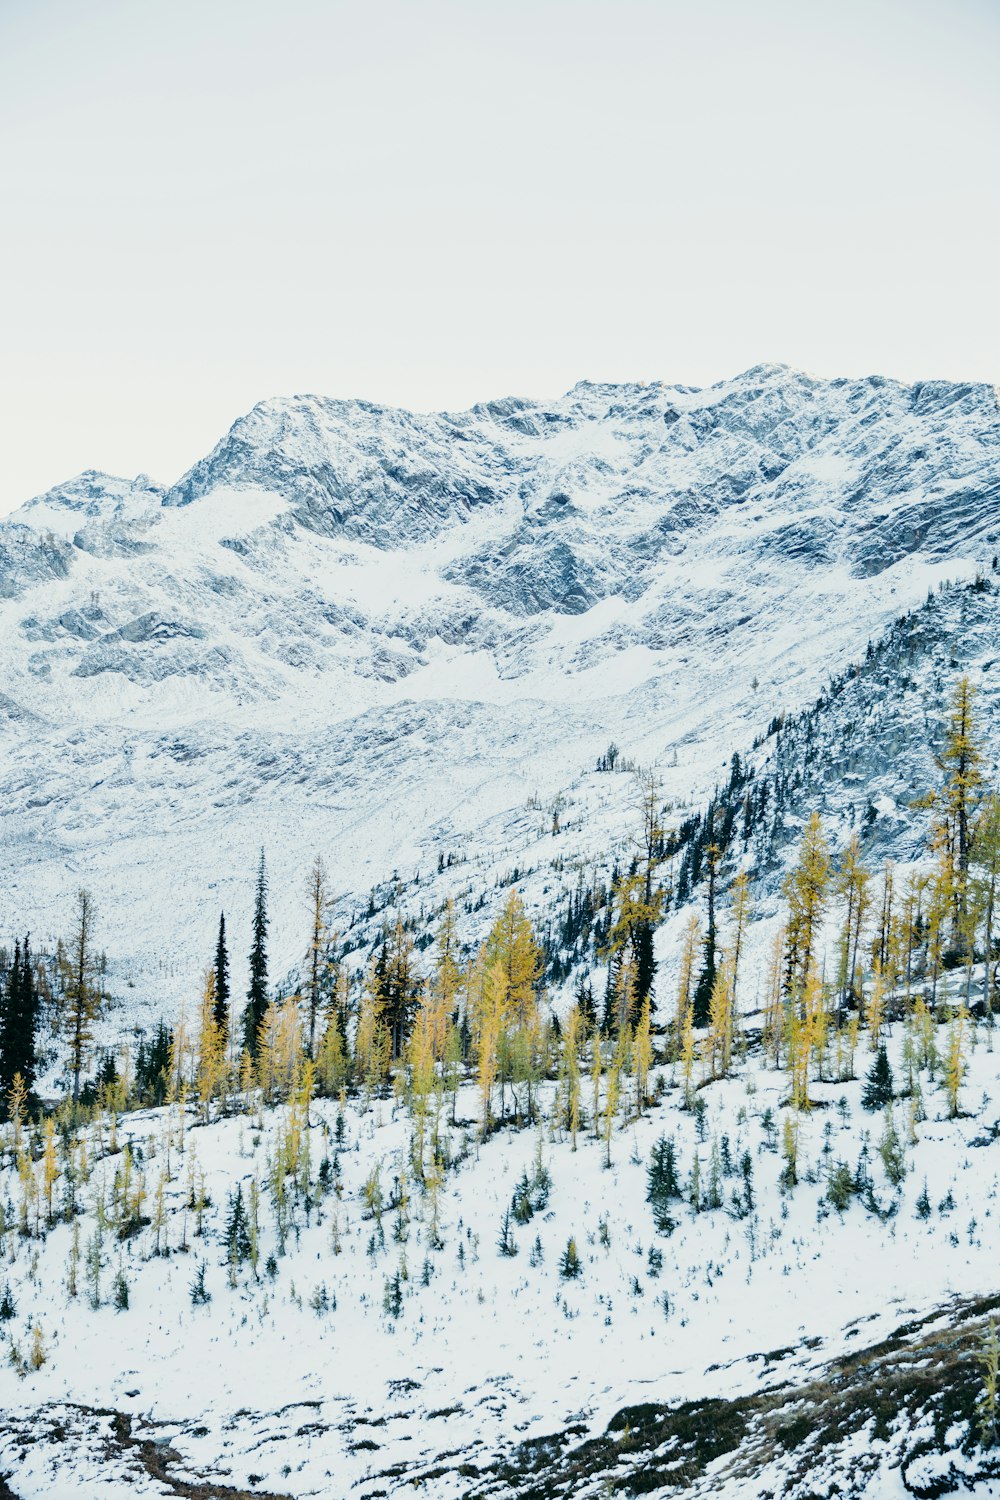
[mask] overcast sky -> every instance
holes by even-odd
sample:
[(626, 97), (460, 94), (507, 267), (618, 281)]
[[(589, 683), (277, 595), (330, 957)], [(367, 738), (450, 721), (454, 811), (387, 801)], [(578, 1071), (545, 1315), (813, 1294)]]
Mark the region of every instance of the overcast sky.
[(762, 361), (784, 361), (820, 373), (1000, 379), (1000, 0), (420, 0), (0, 0), (0, 512), (88, 466), (171, 481), (213, 445), (237, 415), (265, 396), (310, 391), (437, 409), (512, 392), (552, 397), (582, 378), (710, 382)]

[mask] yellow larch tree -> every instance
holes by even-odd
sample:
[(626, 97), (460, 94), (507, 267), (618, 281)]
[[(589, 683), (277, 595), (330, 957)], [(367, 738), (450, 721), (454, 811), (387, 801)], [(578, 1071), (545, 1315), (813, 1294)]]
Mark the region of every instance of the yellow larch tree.
[(784, 986), (787, 999), (802, 1004), (805, 986), (815, 955), (815, 947), (826, 906), (831, 866), (830, 854), (818, 812), (814, 811), (809, 818), (803, 836), (796, 864), (786, 878), (784, 887), (788, 908)]
[(843, 903), (844, 913), (837, 945), (837, 985), (839, 1010), (841, 1014), (849, 1003), (857, 1000), (860, 993), (860, 977), (858, 973), (858, 957), (871, 900), (869, 890), (870, 876), (862, 861), (860, 838), (855, 830), (852, 834), (839, 863), (834, 884), (835, 893)]
[(675, 1055), (679, 1048), (689, 1012), (692, 1008), (697, 961), (702, 947), (702, 933), (700, 921), (693, 912), (688, 918), (683, 937), (674, 1020), (674, 1041)]
[(648, 994), (643, 1001), (636, 1025), (633, 1041), (633, 1050), (637, 1115), (641, 1117), (647, 1101), (650, 1070), (653, 1054), (651, 1031), (650, 998)]
[(581, 1079), (580, 1072), (580, 1047), (584, 1029), (579, 1007), (574, 1004), (565, 1017), (562, 1028), (561, 1068), (562, 1076), (562, 1125), (570, 1136), (573, 1151), (577, 1150), (577, 1138), (580, 1122)]
[(214, 969), (210, 968), (205, 972), (199, 1023), (197, 1074), (196, 1079), (198, 1100), (201, 1106), (204, 1122), (209, 1124), (211, 1117), (211, 1105), (222, 1084), (224, 1069), (224, 1040), (215, 1014), (216, 978)]

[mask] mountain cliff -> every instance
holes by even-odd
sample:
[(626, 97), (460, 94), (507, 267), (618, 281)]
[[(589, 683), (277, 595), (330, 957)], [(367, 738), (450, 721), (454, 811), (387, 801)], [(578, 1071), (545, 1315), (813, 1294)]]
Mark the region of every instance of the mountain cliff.
[[(667, 794), (680, 806), (704, 799), (734, 749), (744, 747), (777, 713), (802, 707), (873, 638), (944, 578), (971, 578), (1000, 545), (1000, 404), (992, 386), (871, 379), (822, 381), (780, 366), (761, 366), (711, 388), (582, 383), (553, 403), (506, 399), (436, 416), (309, 396), (265, 401), (237, 421), (216, 448), (170, 487), (89, 472), (31, 501), (0, 525), (1, 918), (57, 932), (76, 884), (91, 885), (100, 903), (103, 941), (124, 958), (121, 991), (154, 1011), (191, 995), (220, 908), (245, 919), (256, 849), (264, 843), (274, 878), (276, 933), (298, 930), (301, 871), (318, 848), (327, 856), (346, 906), (396, 871), (431, 870), (448, 851), (472, 852), (487, 886), (499, 868), (522, 865), (534, 807), (574, 799), (573, 783), (614, 738), (638, 761), (662, 766)], [(563, 848), (580, 863), (629, 816), (627, 779), (605, 777), (585, 820), (567, 814)], [(299, 945), (278, 938), (278, 963), (294, 963)]]

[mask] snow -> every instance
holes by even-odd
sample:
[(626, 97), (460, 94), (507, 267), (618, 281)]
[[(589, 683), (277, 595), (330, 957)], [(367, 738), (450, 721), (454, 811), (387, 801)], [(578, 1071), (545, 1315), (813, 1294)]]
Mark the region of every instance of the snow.
[[(769, 1071), (754, 1052), (735, 1078), (708, 1086), (704, 1142), (664, 1069), (665, 1101), (613, 1136), (611, 1170), (603, 1167), (603, 1145), (583, 1136), (578, 1150), (549, 1125), (475, 1142), (476, 1096), (462, 1092), (452, 1142), (470, 1154), (447, 1178), (442, 1198), (442, 1250), (427, 1247), (426, 1207), (411, 1180), (412, 1216), (400, 1244), (385, 1214), (385, 1245), (372, 1249), (373, 1220), (364, 1218), (361, 1189), (374, 1161), (381, 1161), (387, 1191), (406, 1154), (410, 1126), (391, 1101), (345, 1108), (346, 1141), (336, 1156), (343, 1188), (295, 1226), (281, 1256), (268, 1209), (262, 1208), (261, 1283), (244, 1267), (236, 1287), (228, 1286), (222, 1230), (232, 1185), (263, 1179), (285, 1109), (198, 1126), (191, 1111), (182, 1135), (178, 1107), (123, 1119), (120, 1137), (140, 1145), (150, 1193), (169, 1155), (169, 1258), (152, 1257), (152, 1228), (118, 1246), (106, 1230), (101, 1308), (90, 1307), (82, 1263), (78, 1298), (65, 1296), (71, 1227), (58, 1223), (42, 1243), (9, 1234), (3, 1269), (18, 1311), (6, 1334), (26, 1351), (36, 1322), (43, 1330), (48, 1362), (21, 1380), (7, 1364), (0, 1371), (0, 1403), (14, 1425), (61, 1406), (128, 1412), (137, 1433), (156, 1433), (180, 1453), (186, 1470), (294, 1495), (407, 1493), (446, 1448), (452, 1460), (424, 1491), (443, 1500), (463, 1493), (459, 1462), (480, 1468), (518, 1442), (578, 1423), (597, 1435), (623, 1405), (740, 1396), (782, 1381), (800, 1382), (861, 1341), (872, 1346), (900, 1325), (961, 1295), (986, 1294), (994, 1288), (1000, 1145), (981, 1143), (984, 1124), (1000, 1116), (1000, 1056), (981, 1033), (962, 1096), (979, 1118), (946, 1120), (942, 1093), (923, 1077), (927, 1121), (918, 1126), (897, 1215), (883, 1225), (854, 1200), (841, 1216), (826, 1201), (826, 1163), (842, 1158), (853, 1168), (868, 1138), (877, 1198), (890, 1198), (875, 1148), (883, 1121), (859, 1110), (860, 1083), (815, 1084), (800, 1142), (800, 1185), (787, 1194), (777, 1185), (781, 1162), (762, 1125), (767, 1109), (780, 1127), (788, 1078)], [(756, 1204), (752, 1217), (677, 1205), (675, 1233), (657, 1236), (645, 1197), (645, 1164), (661, 1132), (676, 1140), (685, 1183), (697, 1148), (705, 1187), (711, 1140), (728, 1136), (734, 1162), (751, 1153)], [(23, 1467), (9, 1440), (0, 1462), (14, 1463), (19, 1495), (99, 1494), (85, 1453), (43, 1443)], [(515, 1183), (540, 1150), (554, 1182), (548, 1208), (515, 1232), (519, 1255), (501, 1258), (495, 1240)], [(81, 1192), (80, 1243), (86, 1256), (98, 1184), (109, 1185), (121, 1156), (103, 1156), (92, 1134), (93, 1179)], [(317, 1102), (311, 1108), (311, 1170), (335, 1151), (336, 1104)], [(192, 1162), (203, 1172), (211, 1202), (200, 1239), (185, 1201)], [(409, 1268), (401, 1317), (383, 1310), (383, 1285), (404, 1261)], [(585, 1264), (579, 1281), (562, 1281), (557, 1260), (572, 1234)], [(121, 1265), (130, 1285), (130, 1307), (121, 1313), (108, 1305), (112, 1275)], [(189, 1286), (200, 1261), (207, 1264), (208, 1306), (191, 1306)], [(925, 1181), (934, 1209), (925, 1223), (914, 1212)], [(20, 1189), (8, 1164), (0, 1188), (16, 1204)], [(897, 1026), (889, 1049), (900, 1080), (902, 1032)], [(332, 1309), (317, 1313), (309, 1300), (322, 1286)], [(662, 1272), (651, 1275), (648, 1251), (662, 1251)], [(541, 1264), (528, 1265), (536, 1235), (544, 1248)], [(900, 1134), (907, 1132), (905, 1101), (896, 1110)], [(279, 1268), (273, 1281), (263, 1269), (273, 1252)], [(863, 1038), (858, 1070), (871, 1061)], [(739, 1176), (723, 1182), (727, 1202)], [(954, 1208), (937, 1209), (951, 1191)]]

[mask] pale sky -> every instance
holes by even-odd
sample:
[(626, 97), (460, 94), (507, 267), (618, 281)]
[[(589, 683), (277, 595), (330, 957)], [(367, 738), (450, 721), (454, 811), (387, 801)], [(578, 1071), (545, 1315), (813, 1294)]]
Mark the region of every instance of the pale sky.
[(553, 397), (581, 379), (711, 382), (763, 361), (782, 361), (821, 373), (1000, 379), (1000, 0), (358, 0), (0, 0), (0, 512), (87, 467), (172, 482), (260, 398), (307, 391), (435, 409), (511, 393)]

